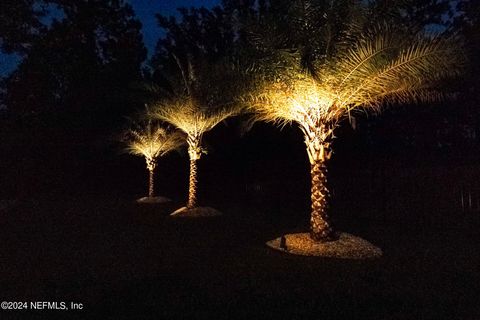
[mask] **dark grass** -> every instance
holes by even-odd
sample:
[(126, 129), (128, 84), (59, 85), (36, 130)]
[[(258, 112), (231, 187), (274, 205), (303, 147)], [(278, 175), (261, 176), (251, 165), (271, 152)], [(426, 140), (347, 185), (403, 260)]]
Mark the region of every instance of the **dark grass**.
[(297, 220), (303, 213), (288, 214), (293, 208), (277, 208), (272, 212), (265, 208), (242, 204), (216, 204), (225, 214), (221, 217), (198, 219), (175, 219), (167, 216), (179, 203), (167, 206), (135, 204), (133, 199), (85, 197), (23, 201), (7, 211), (0, 212), (0, 260), (0, 298), (12, 301), (77, 301), (86, 305), (83, 311), (32, 312), (0, 311), (0, 319), (24, 319), (32, 317), (52, 319), (145, 319), (186, 319), (436, 319), (479, 319), (480, 247), (477, 229), (474, 225), (446, 225), (427, 228), (418, 228), (381, 222), (341, 221), (337, 223), (343, 230), (365, 238), (383, 249), (385, 257), (372, 261), (355, 261), (293, 256), (270, 250), (263, 243), (285, 232), (304, 231), (305, 225)]

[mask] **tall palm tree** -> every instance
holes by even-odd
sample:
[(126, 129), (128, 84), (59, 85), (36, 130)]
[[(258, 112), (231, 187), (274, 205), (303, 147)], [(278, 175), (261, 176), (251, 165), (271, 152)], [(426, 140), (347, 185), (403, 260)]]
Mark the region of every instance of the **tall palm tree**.
[(335, 130), (343, 119), (347, 119), (357, 110), (381, 112), (384, 105), (396, 103), (408, 103), (441, 98), (440, 86), (443, 79), (460, 74), (463, 64), (463, 56), (457, 43), (452, 39), (447, 39), (439, 35), (430, 35), (423, 33), (402, 36), (391, 27), (381, 26), (369, 29), (363, 29), (352, 23), (351, 27), (347, 27), (334, 38), (328, 33), (320, 36), (329, 37), (323, 41), (311, 41), (311, 43), (324, 43), (323, 48), (313, 48), (324, 54), (306, 56), (300, 45), (296, 48), (268, 47), (271, 52), (260, 66), (256, 84), (257, 89), (248, 96), (249, 107), (258, 120), (270, 121), (281, 125), (292, 122), (296, 123), (302, 131), (311, 167), (311, 203), (310, 236), (312, 240), (319, 242), (335, 240), (338, 235), (334, 230), (329, 219), (328, 212), (329, 191), (327, 187), (327, 162), (331, 155), (331, 146)]
[(162, 157), (170, 152), (179, 149), (184, 143), (184, 138), (182, 133), (178, 131), (174, 131), (155, 123), (151, 120), (148, 120), (140, 124), (134, 122), (134, 127), (126, 130), (123, 136), (123, 141), (126, 145), (125, 151), (126, 151), (133, 155), (143, 156), (145, 158), (147, 170), (149, 171), (149, 177), (148, 198), (152, 199), (155, 197), (154, 178), (155, 170), (157, 166), (158, 158)]
[(164, 74), (165, 80), (168, 84), (161, 94), (151, 103), (153, 107), (150, 113), (151, 118), (163, 121), (170, 124), (185, 133), (190, 161), (189, 194), (186, 209), (193, 209), (197, 207), (197, 162), (206, 151), (203, 147), (203, 136), (224, 120), (241, 112), (241, 105), (236, 102), (236, 89), (232, 84), (236, 79), (236, 65), (226, 62), (211, 62), (203, 56), (195, 58), (187, 53), (182, 59), (172, 54), (178, 70), (176, 74), (169, 76)]
[(189, 190), (187, 209), (192, 209), (197, 207), (197, 162), (201, 157), (206, 152), (202, 145), (203, 135), (212, 129), (221, 122), (236, 113), (235, 109), (231, 108), (224, 108), (210, 109), (200, 106), (190, 97), (183, 97), (168, 101), (168, 100), (157, 103), (156, 107), (151, 112), (152, 117), (166, 122), (174, 126), (186, 134), (186, 140), (188, 147), (188, 153), (190, 161)]

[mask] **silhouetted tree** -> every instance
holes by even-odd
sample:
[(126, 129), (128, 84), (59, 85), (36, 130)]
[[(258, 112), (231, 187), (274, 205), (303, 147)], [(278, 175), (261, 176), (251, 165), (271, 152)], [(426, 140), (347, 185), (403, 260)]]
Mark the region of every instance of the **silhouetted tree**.
[(127, 95), (129, 83), (141, 77), (141, 64), (146, 55), (140, 31), (141, 24), (135, 17), (131, 6), (122, 1), (57, 1), (51, 0), (51, 4), (58, 5), (64, 16), (61, 20), (54, 20), (49, 29), (30, 49), (30, 53), (8, 80), (6, 103), (8, 108), (19, 115), (42, 115), (67, 127), (74, 126), (79, 127), (100, 128), (119, 120), (127, 111), (128, 106)]
[(45, 13), (41, 6), (45, 4), (43, 1), (29, 0), (2, 0), (0, 3), (0, 49), (7, 53), (14, 53), (25, 54), (31, 46), (35, 39), (44, 31), (45, 27), (41, 22), (40, 19)]
[(218, 6), (210, 10), (205, 8), (179, 8), (180, 17), (178, 19), (174, 17), (167, 17), (157, 14), (158, 23), (160, 28), (164, 29), (166, 35), (158, 41), (156, 49), (151, 62), (151, 66), (154, 72), (154, 78), (161, 83), (164, 74), (175, 74), (178, 70), (178, 62), (186, 64), (188, 60), (206, 60), (210, 63), (232, 56), (234, 48), (235, 38), (235, 34), (230, 17), (225, 10)]
[(438, 31), (442, 29), (448, 28), (453, 21), (454, 9), (454, 5), (457, 1), (449, 0), (368, 0), (368, 20), (374, 23), (379, 20), (383, 20), (402, 28), (404, 32), (416, 32), (427, 27)]

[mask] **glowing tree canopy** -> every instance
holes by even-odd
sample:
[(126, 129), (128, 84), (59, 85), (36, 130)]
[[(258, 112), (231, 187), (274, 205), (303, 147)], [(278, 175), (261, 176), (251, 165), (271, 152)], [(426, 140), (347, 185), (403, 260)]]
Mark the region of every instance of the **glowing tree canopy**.
[(367, 30), (359, 28), (350, 30), (347, 36), (341, 39), (329, 39), (336, 43), (323, 41), (329, 45), (317, 59), (310, 57), (307, 65), (300, 49), (278, 50), (260, 65), (256, 88), (250, 95), (249, 104), (257, 119), (282, 124), (293, 122), (297, 124), (303, 133), (311, 168), (312, 181), (311, 236), (313, 240), (322, 241), (334, 240), (336, 236), (328, 217), (328, 204), (329, 192), (327, 186), (326, 163), (331, 153), (331, 145), (335, 129), (341, 120), (349, 117), (353, 111), (362, 110), (380, 112), (383, 106), (393, 103), (407, 103), (434, 100), (442, 97), (440, 91), (440, 81), (446, 78), (458, 75), (462, 68), (463, 56), (454, 40), (439, 36), (424, 34), (402, 36), (392, 28), (385, 26)]
[(127, 147), (124, 149), (132, 155), (144, 156), (146, 162), (146, 166), (149, 172), (149, 189), (148, 196), (153, 198), (155, 194), (154, 185), (154, 173), (157, 166), (157, 159), (172, 151), (176, 150), (184, 144), (184, 137), (182, 132), (170, 130), (158, 124), (153, 123), (150, 119), (140, 124), (135, 124), (135, 127), (127, 130), (124, 135), (123, 140)]

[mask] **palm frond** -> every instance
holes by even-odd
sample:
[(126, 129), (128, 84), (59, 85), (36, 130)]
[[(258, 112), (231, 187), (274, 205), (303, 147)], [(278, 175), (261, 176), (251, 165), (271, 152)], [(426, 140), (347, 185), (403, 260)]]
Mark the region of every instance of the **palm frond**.
[[(356, 69), (352, 69), (343, 79), (337, 90), (339, 94), (342, 107), (353, 108), (375, 106), (384, 98), (396, 99), (403, 103), (410, 98), (418, 98), (418, 92), (422, 90), (426, 91), (435, 89), (435, 85), (442, 79), (459, 75), (464, 66), (464, 60), (458, 48), (458, 44), (453, 41), (439, 37), (419, 37), (408, 43), (404, 42), (391, 46), (389, 41), (385, 41), (386, 36), (378, 36), (374, 46), (370, 43), (361, 44), (357, 47), (360, 52), (364, 51), (370, 53), (370, 58), (364, 60), (362, 64), (356, 64)], [(343, 60), (339, 62), (340, 68), (339, 75), (346, 72), (358, 56), (355, 52), (351, 51)], [(351, 56), (355, 59), (347, 59)]]
[(179, 149), (185, 142), (185, 137), (181, 132), (172, 130), (148, 120), (143, 123), (133, 123), (132, 128), (125, 131), (122, 141), (126, 144), (125, 151), (133, 155), (139, 155), (152, 160), (165, 155), (170, 152)]
[(239, 112), (236, 108), (208, 108), (199, 106), (191, 97), (184, 97), (171, 100), (161, 101), (154, 105), (149, 115), (154, 119), (158, 119), (174, 126), (188, 135), (191, 136), (197, 137), (212, 129), (221, 122)]
[(293, 67), (272, 67), (274, 77), (266, 73), (257, 77), (257, 89), (246, 98), (250, 103), (250, 111), (254, 112), (258, 120), (277, 122), (282, 125), (291, 121), (298, 122), (301, 126), (313, 128), (323, 123), (336, 123), (353, 111), (365, 109), (380, 111), (382, 106), (389, 103), (406, 103), (424, 101), (437, 101), (444, 96), (438, 88), (442, 79), (458, 76), (464, 68), (464, 56), (456, 39), (448, 39), (438, 36), (419, 35), (415, 38), (402, 38), (390, 28), (378, 28), (375, 33), (357, 34), (351, 47), (333, 57), (326, 63), (320, 63), (317, 77)]
[(331, 105), (335, 102), (336, 97), (333, 91), (320, 84), (312, 77), (307, 74), (303, 73), (282, 81), (271, 84), (266, 82), (260, 88), (251, 98), (250, 110), (254, 112), (259, 120), (278, 123), (282, 125), (293, 121), (302, 124), (315, 126), (316, 123), (327, 118)]

